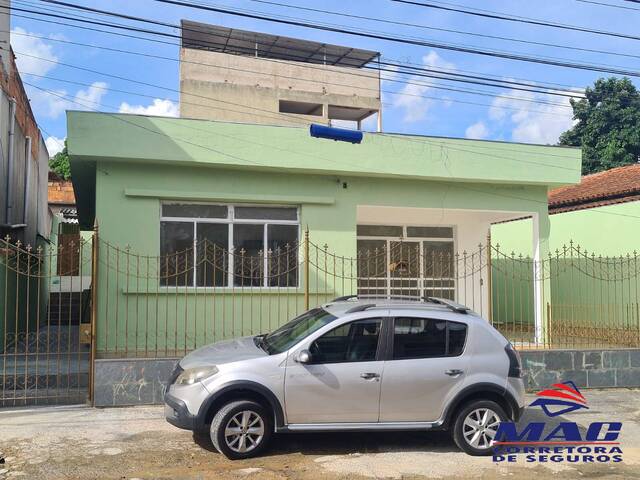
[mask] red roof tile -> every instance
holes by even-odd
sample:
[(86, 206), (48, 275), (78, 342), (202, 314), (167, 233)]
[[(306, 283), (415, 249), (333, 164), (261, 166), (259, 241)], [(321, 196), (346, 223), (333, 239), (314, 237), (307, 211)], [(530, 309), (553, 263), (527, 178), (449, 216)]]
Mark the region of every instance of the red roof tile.
[(640, 164), (632, 164), (589, 175), (582, 177), (580, 184), (561, 187), (550, 191), (548, 195), (549, 213), (559, 213), (563, 211), (568, 211), (594, 207), (614, 203), (620, 203), (639, 199), (640, 193)]

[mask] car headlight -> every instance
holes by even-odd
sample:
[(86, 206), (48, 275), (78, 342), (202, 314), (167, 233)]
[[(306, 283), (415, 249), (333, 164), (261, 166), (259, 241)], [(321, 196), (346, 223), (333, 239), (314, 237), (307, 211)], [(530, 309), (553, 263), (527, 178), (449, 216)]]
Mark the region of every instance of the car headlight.
[(207, 367), (202, 367), (187, 369), (180, 374), (176, 380), (175, 385), (191, 385), (197, 382), (216, 374), (219, 370), (214, 366)]

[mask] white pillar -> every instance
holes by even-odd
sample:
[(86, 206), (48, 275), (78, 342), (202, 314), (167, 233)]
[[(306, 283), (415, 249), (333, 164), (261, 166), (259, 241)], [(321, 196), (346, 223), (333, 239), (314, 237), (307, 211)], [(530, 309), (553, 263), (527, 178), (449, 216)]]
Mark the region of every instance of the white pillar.
[(550, 224), (548, 216), (546, 213), (542, 219), (540, 213), (533, 213), (532, 218), (533, 263), (534, 301), (534, 319), (535, 323), (534, 334), (534, 340), (537, 345), (541, 346), (547, 344), (548, 324), (546, 305), (550, 300), (550, 289), (549, 282), (544, 282), (544, 261), (548, 254), (549, 244)]

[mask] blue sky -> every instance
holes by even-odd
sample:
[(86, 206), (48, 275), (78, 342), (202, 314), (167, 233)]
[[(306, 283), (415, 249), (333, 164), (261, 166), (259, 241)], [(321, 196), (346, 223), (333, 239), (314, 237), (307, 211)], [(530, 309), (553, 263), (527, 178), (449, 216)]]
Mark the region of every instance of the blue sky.
[[(26, 85), (37, 120), (43, 129), (50, 150), (55, 152), (66, 135), (65, 109), (90, 109), (168, 115), (178, 115), (178, 62), (107, 51), (88, 47), (96, 45), (178, 59), (179, 48), (175, 46), (95, 32), (54, 24), (51, 20), (36, 21), (34, 14), (13, 11), (11, 40), (24, 81), (35, 86)], [(565, 98), (461, 84), (449, 84), (456, 87), (502, 93), (503, 97), (487, 97), (391, 82), (383, 82), (384, 90), (412, 95), (383, 94), (383, 125), (385, 131), (538, 143), (554, 143), (562, 131), (571, 126), (571, 111)], [(583, 88), (605, 74), (453, 52), (318, 31), (162, 4), (149, 0), (115, 0), (105, 1), (71, 0), (75, 3), (178, 24), (182, 18), (240, 28), (380, 51), (388, 59), (435, 67), (567, 85)], [(631, 54), (638, 54), (638, 41), (481, 18), (381, 0), (335, 1), (281, 0), (280, 3), (337, 11), (422, 25)], [(575, 62), (613, 65), (640, 71), (640, 59), (576, 51), (481, 38), (420, 28), (404, 27), (306, 12), (252, 1), (207, 0), (200, 2), (364, 29), (531, 55), (568, 59)], [(543, 0), (536, 2), (521, 0), (488, 0), (481, 3), (483, 9), (612, 31), (635, 34), (640, 18), (640, 6), (620, 0), (599, 0), (610, 4), (639, 9), (627, 10), (585, 3), (577, 0)], [(65, 66), (61, 62), (164, 87), (160, 89)], [(43, 4), (35, 0), (13, 0), (13, 7), (28, 9), (60, 8)], [(505, 96), (539, 100), (563, 105), (540, 104), (505, 98)], [(478, 8), (480, 3), (469, 0), (457, 0), (458, 4)], [(147, 28), (178, 34), (178, 30), (146, 25)], [(56, 92), (53, 96), (35, 87)], [(121, 90), (145, 95), (141, 96), (112, 90)], [(471, 105), (458, 102), (474, 102), (485, 105)], [(418, 96), (438, 97), (437, 101)], [(427, 79), (414, 78), (419, 83)]]

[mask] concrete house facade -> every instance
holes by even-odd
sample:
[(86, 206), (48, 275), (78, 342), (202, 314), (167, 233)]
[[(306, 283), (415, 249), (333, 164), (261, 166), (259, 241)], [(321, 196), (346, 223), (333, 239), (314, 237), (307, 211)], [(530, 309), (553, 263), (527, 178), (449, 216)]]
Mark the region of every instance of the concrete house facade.
[[(527, 216), (534, 218), (529, 237), (536, 259), (547, 254), (550, 229), (546, 200), (548, 188), (579, 181), (580, 151), (575, 149), (466, 140), (367, 133), (361, 145), (311, 138), (307, 128), (274, 126), (82, 112), (68, 112), (68, 142), (80, 224), (87, 229), (98, 223), (101, 239), (111, 246), (100, 246), (101, 255), (111, 255), (107, 263), (115, 264), (116, 247), (154, 258), (189, 248), (202, 237), (225, 249), (263, 251), (278, 243), (299, 244), (306, 230), (315, 245), (324, 246), (337, 258), (357, 258), (359, 250), (381, 241), (403, 242), (418, 251), (449, 242), (449, 252), (471, 252), (486, 240), (492, 223)], [(245, 319), (260, 323), (257, 311), (265, 306), (274, 292), (272, 285), (238, 283), (233, 276), (201, 284), (196, 275), (169, 286), (148, 277), (134, 289), (129, 282), (127, 294), (113, 288), (117, 279), (108, 279), (100, 274), (98, 285), (110, 284), (114, 297), (104, 298), (103, 288), (99, 288), (98, 352), (111, 350), (117, 338), (131, 349), (141, 348), (114, 320), (115, 305), (130, 309), (119, 316), (135, 316), (132, 309), (148, 301), (166, 311), (159, 316), (168, 320), (167, 332), (186, 315), (194, 315), (194, 325), (184, 335), (195, 339), (205, 326), (197, 322), (207, 308), (207, 293), (230, 302), (216, 315), (218, 319), (243, 310)], [(489, 306), (486, 278), (468, 276), (467, 299), (413, 283), (410, 293), (448, 295), (481, 311)], [(326, 285), (325, 266), (311, 263), (311, 291), (322, 290), (321, 302), (341, 294), (356, 293), (357, 285), (339, 288), (333, 283)], [(305, 272), (299, 271), (293, 280), (278, 285), (277, 293), (288, 295), (293, 306), (301, 307)], [(215, 339), (236, 332), (231, 325), (214, 325)], [(536, 292), (536, 319), (543, 322), (543, 292)], [(394, 288), (392, 273), (383, 277), (381, 288)], [(157, 302), (158, 294), (181, 298), (166, 308), (166, 296)], [(277, 325), (288, 318), (282, 310), (274, 321)], [(260, 324), (253, 329), (260, 331), (274, 324)], [(128, 269), (148, 268), (143, 262)], [(102, 322), (110, 322), (108, 335)], [(385, 258), (383, 269), (392, 268)]]

